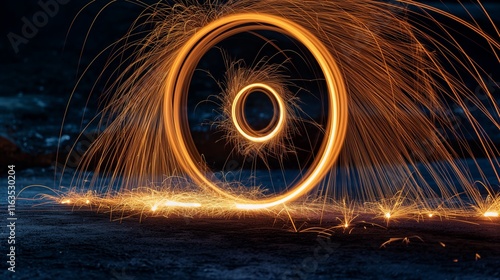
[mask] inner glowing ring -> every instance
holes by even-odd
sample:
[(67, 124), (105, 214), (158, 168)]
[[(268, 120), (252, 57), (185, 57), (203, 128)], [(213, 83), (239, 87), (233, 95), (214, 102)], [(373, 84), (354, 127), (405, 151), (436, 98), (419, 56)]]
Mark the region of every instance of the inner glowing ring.
[[(279, 205), (298, 198), (312, 189), (321, 181), (331, 168), (336, 160), (341, 150), (345, 136), (347, 125), (347, 95), (340, 71), (327, 47), (310, 31), (298, 24), (283, 17), (261, 13), (247, 12), (222, 17), (200, 28), (178, 51), (167, 75), (165, 82), (164, 116), (166, 135), (174, 156), (180, 167), (199, 185), (210, 189), (221, 195), (234, 200), (238, 209), (260, 209)], [(325, 136), (316, 156), (309, 169), (300, 181), (284, 193), (259, 200), (253, 200), (237, 197), (223, 190), (207, 177), (210, 172), (196, 148), (191, 137), (186, 137), (190, 132), (187, 117), (187, 100), (189, 84), (196, 66), (203, 55), (211, 48), (224, 39), (233, 35), (253, 30), (268, 30), (286, 34), (302, 43), (315, 58), (322, 71), (328, 91), (328, 101), (329, 114), (324, 128)]]
[[(240, 134), (250, 141), (261, 143), (266, 142), (274, 138), (282, 129), (285, 121), (285, 105), (282, 99), (276, 91), (271, 87), (263, 83), (254, 83), (246, 86), (237, 93), (232, 103), (232, 109), (231, 114), (233, 123)], [(276, 117), (274, 117), (267, 127), (259, 131), (252, 130), (248, 124), (244, 116), (244, 107), (247, 96), (255, 91), (261, 91), (267, 95), (271, 100), (273, 104), (273, 112), (279, 111), (278, 112), (277, 122), (275, 121)]]

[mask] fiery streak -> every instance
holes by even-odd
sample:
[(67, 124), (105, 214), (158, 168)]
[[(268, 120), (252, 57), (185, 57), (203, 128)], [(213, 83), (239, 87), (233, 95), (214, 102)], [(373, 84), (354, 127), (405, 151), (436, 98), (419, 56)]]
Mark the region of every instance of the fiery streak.
[(63, 199), (63, 201), (62, 199), (60, 203), (63, 204), (70, 204), (73, 202), (69, 199)]
[[(166, 135), (170, 143), (178, 143), (171, 146), (177, 164), (196, 182), (201, 186), (205, 186), (222, 196), (234, 199), (237, 203), (237, 208), (246, 209), (258, 209), (271, 207), (294, 200), (307, 193), (319, 183), (331, 168), (341, 149), (347, 125), (347, 99), (346, 92), (343, 86), (342, 75), (328, 49), (319, 39), (308, 30), (296, 23), (282, 17), (264, 13), (245, 12), (222, 17), (208, 24), (194, 34), (180, 49), (172, 64), (165, 82), (165, 99), (163, 111), (167, 131)], [(310, 173), (300, 182), (289, 191), (280, 195), (256, 201), (246, 200), (235, 197), (223, 190), (215, 183), (207, 178), (205, 168), (200, 167), (200, 159), (193, 154), (193, 144), (183, 135), (186, 130), (186, 116), (184, 112), (186, 104), (186, 84), (201, 56), (218, 42), (237, 32), (256, 30), (276, 30), (294, 37), (308, 49), (318, 62), (325, 78), (329, 93), (328, 101), (331, 112), (325, 132), (325, 142), (320, 150), (318, 158), (312, 165)], [(264, 141), (271, 137), (264, 137)], [(267, 88), (273, 92), (273, 88)]]
[(409, 245), (410, 241), (412, 238), (420, 240), (421, 242), (425, 242), (424, 241), (421, 237), (417, 236), (408, 236), (410, 237), (396, 238), (391, 238), (387, 241), (382, 244), (381, 244), (380, 248), (386, 247), (386, 245), (388, 245), (396, 241), (400, 241), (406, 245)]
[(491, 211), (486, 212), (484, 213), (484, 217), (499, 217), (499, 213), (497, 212)]
[[(127, 37), (112, 46), (118, 49), (111, 58), (126, 67), (117, 79), (109, 84), (109, 103), (103, 110), (99, 136), (83, 157), (74, 183), (87, 193), (85, 182), (89, 181), (91, 190), (103, 196), (81, 200), (71, 195), (59, 202), (64, 204), (84, 202), (91, 205), (119, 205), (130, 210), (149, 209), (155, 212), (170, 211), (164, 208), (212, 209), (220, 207), (234, 211), (252, 210), (273, 211), (307, 196), (336, 202), (347, 196), (355, 199), (359, 208), (386, 219), (428, 216), (479, 215), (495, 218), (500, 210), (500, 196), (494, 186), (499, 183), (499, 151), (468, 106), (472, 104), (490, 125), (500, 129), (498, 105), (487, 82), (491, 79), (455, 39), (450, 30), (431, 16), (430, 11), (453, 20), (482, 38), (498, 61), (499, 42), (477, 26), (444, 11), (410, 0), (398, 1), (411, 7), (374, 0), (332, 1), (260, 0), (240, 0), (202, 4), (182, 2), (172, 6), (160, 3), (146, 8), (140, 19), (155, 26), (144, 39), (128, 40), (142, 31), (142, 24), (133, 25)], [(314, 125), (322, 129), (322, 138), (315, 150), (312, 162), (285, 190), (268, 195), (252, 195), (250, 191), (261, 188), (254, 184), (248, 191), (218, 178), (195, 146), (187, 118), (190, 80), (202, 57), (219, 43), (240, 33), (264, 37), (259, 31), (279, 33), (293, 39), (309, 52), (321, 70), (318, 79), (325, 83), (326, 123)], [(240, 155), (255, 154), (264, 161), (274, 156), (283, 167), (286, 154), (298, 162), (296, 146), (288, 146), (296, 128), (304, 122), (299, 116), (299, 105), (283, 67), (274, 66), (256, 58), (264, 64), (246, 68), (242, 63), (226, 62), (226, 82), (220, 83), (221, 119), (213, 122)], [(472, 159), (479, 170), (486, 165), (479, 164), (460, 127), (453, 127), (452, 105), (463, 112), (464, 123), (479, 140), (481, 150), (493, 172), (493, 179), (482, 178), (482, 192), (473, 181), (470, 170), (455, 160), (459, 156), (446, 140), (447, 134), (459, 140), (461, 151)], [(274, 115), (269, 127), (261, 131), (254, 130), (246, 122), (243, 111), (245, 97), (256, 89), (262, 91), (273, 101)], [(188, 178), (201, 190), (197, 193), (179, 200), (165, 197), (170, 187), (158, 182), (153, 195), (133, 191), (165, 176)], [(461, 74), (460, 69), (486, 93), (481, 99), (467, 88)], [(440, 29), (442, 38), (406, 15), (430, 21)], [(340, 211), (345, 228), (356, 215), (350, 207)], [(122, 58), (128, 49), (135, 49), (133, 56)], [(447, 71), (440, 61), (455, 65)], [(274, 44), (273, 40), (267, 38), (265, 43)], [(139, 201), (123, 200), (128, 196)], [(110, 179), (101, 184), (102, 177)]]
[(171, 201), (167, 201), (166, 203), (165, 201), (165, 206), (182, 207), (200, 207), (203, 206), (199, 203), (193, 202), (181, 202)]
[[(278, 93), (271, 87), (265, 84), (260, 83), (257, 83), (246, 86), (238, 92), (233, 102), (232, 107), (231, 114), (234, 126), (240, 134), (250, 141), (260, 143), (269, 141), (277, 135), (281, 130), (283, 128), (285, 116), (285, 106), (284, 102)], [(253, 131), (248, 126), (242, 115), (244, 101), (249, 93), (250, 93), (256, 89), (264, 91), (273, 101), (274, 108), (274, 110), (279, 112), (278, 120), (274, 128), (268, 132), (266, 128), (266, 133), (261, 133), (258, 131)], [(277, 103), (277, 108), (274, 103)]]

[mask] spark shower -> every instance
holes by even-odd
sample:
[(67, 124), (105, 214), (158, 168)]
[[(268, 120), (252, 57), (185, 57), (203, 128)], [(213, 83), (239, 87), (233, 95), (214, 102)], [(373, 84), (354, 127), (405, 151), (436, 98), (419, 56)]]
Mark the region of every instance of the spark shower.
[[(472, 16), (462, 17), (426, 4), (408, 0), (392, 1), (357, 0), (349, 1), (244, 0), (164, 3), (148, 6), (138, 1), (131, 1), (145, 9), (125, 37), (107, 48), (112, 51), (108, 70), (113, 78), (106, 82), (105, 104), (97, 118), (99, 135), (83, 156), (68, 192), (56, 198), (61, 203), (121, 212), (192, 215), (224, 215), (253, 210), (309, 216), (330, 211), (339, 214), (346, 226), (362, 212), (386, 219), (400, 217), (412, 218), (497, 216), (500, 210), (498, 149), (484, 126), (500, 130), (499, 107), (491, 86), (492, 78), (459, 39), (458, 29), (473, 35), (479, 48), (499, 65), (500, 35), (486, 8), (478, 0), (472, 5), (488, 19), (490, 34)], [(457, 125), (455, 112), (460, 112), (464, 119)], [(479, 178), (472, 176), (472, 169), (478, 170)], [(492, 175), (484, 175), (485, 168)]]

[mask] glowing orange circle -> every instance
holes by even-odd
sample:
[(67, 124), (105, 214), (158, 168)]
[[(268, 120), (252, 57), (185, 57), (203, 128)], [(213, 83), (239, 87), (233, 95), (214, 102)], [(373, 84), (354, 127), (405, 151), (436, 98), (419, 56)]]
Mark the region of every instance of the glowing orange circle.
[[(347, 124), (347, 95), (342, 78), (342, 74), (327, 47), (310, 31), (290, 20), (274, 15), (250, 12), (246, 12), (222, 17), (200, 28), (180, 49), (165, 80), (164, 118), (167, 138), (172, 148), (173, 155), (182, 169), (199, 185), (207, 187), (221, 195), (234, 200), (238, 209), (260, 209), (275, 206), (296, 199), (305, 194), (317, 185), (332, 167), (338, 156), (342, 147), (345, 136)], [(306, 47), (316, 60), (320, 67), (324, 76), (328, 91), (328, 107), (330, 112), (325, 128), (325, 136), (318, 153), (308, 171), (300, 181), (286, 192), (278, 195), (260, 200), (250, 200), (235, 196), (218, 187), (207, 175), (210, 171), (205, 167), (202, 157), (197, 153), (191, 137), (185, 137), (190, 134), (187, 119), (186, 106), (188, 84), (192, 77), (195, 68), (201, 58), (209, 49), (222, 40), (232, 35), (252, 30), (269, 30), (283, 33), (297, 40)]]
[[(240, 134), (250, 141), (260, 143), (268, 141), (274, 138), (282, 129), (284, 125), (286, 116), (285, 115), (285, 105), (282, 99), (276, 91), (271, 87), (262, 83), (255, 83), (246, 86), (237, 93), (233, 101), (231, 113), (233, 123)], [(241, 112), (243, 112), (244, 101), (248, 95), (255, 90), (262, 90), (272, 101), (275, 112), (278, 111), (278, 115), (276, 125), (273, 120), (266, 128), (261, 131), (255, 131), (249, 128)]]

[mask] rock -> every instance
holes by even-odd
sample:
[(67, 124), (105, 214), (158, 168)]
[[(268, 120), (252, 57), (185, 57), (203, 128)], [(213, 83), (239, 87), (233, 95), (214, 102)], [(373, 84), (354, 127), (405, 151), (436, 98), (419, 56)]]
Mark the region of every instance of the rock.
[(54, 156), (53, 154), (34, 155), (30, 155), (22, 151), (13, 141), (6, 137), (0, 134), (0, 172), (5, 174), (8, 165), (15, 165), (17, 170), (19, 170), (34, 167), (42, 167), (51, 166)]

